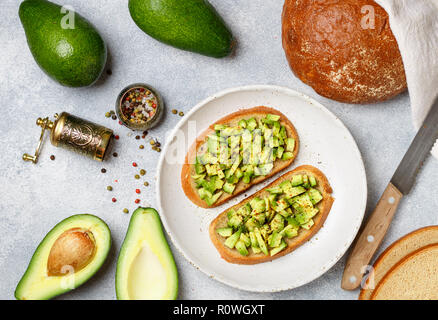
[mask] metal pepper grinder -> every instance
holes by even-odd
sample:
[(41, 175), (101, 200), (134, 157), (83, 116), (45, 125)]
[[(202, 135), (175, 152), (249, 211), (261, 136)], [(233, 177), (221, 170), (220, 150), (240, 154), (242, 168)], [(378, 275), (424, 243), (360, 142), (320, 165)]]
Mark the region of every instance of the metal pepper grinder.
[(61, 147), (83, 155), (98, 161), (103, 161), (108, 151), (111, 147), (113, 138), (113, 131), (104, 127), (74, 116), (63, 111), (60, 115), (56, 114), (54, 123), (47, 117), (43, 119), (38, 117), (36, 124), (42, 128), (40, 139), (36, 150), (33, 156), (26, 153), (22, 156), (24, 161), (30, 161), (36, 164), (38, 160), (44, 137), (45, 131), (50, 129), (50, 139), (52, 144), (57, 147)]

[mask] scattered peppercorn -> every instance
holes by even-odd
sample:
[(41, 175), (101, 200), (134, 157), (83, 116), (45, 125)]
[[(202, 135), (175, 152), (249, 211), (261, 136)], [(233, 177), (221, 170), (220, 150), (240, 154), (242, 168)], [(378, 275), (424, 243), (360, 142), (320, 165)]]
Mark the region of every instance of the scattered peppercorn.
[(102, 168), (101, 171), (102, 173), (106, 173), (108, 171), (104, 168)]
[(115, 151), (113, 154), (113, 157), (117, 157), (118, 155), (117, 151), (116, 153)]
[(112, 202), (116, 203), (115, 202), (118, 200), (116, 198), (112, 198)]
[(137, 167), (137, 163), (135, 162), (132, 163), (133, 167)]
[(107, 75), (112, 75), (112, 70), (109, 69), (106, 71)]
[(112, 115), (112, 119), (115, 120), (117, 120), (117, 116), (116, 115)]
[(50, 158), (52, 161), (55, 160), (55, 156), (53, 155), (51, 155)]
[(116, 135), (113, 137), (117, 140), (119, 140), (119, 135)]
[(107, 186), (107, 190), (110, 191), (114, 190), (113, 189), (112, 186)]
[(135, 177), (135, 179), (140, 179), (140, 175), (137, 174), (133, 177)]
[(125, 214), (129, 213), (129, 210), (126, 208), (124, 208), (123, 211)]
[(142, 169), (140, 171), (140, 175), (143, 176), (146, 174), (146, 170)]
[(110, 112), (106, 112), (105, 115), (106, 118), (110, 118), (111, 116)]
[(144, 182), (144, 186), (147, 186), (145, 187), (149, 186), (149, 184), (146, 180), (146, 182)]
[(140, 136), (138, 135), (134, 138), (138, 140), (140, 139)]
[(173, 114), (177, 114), (179, 112), (175, 109), (171, 109), (173, 110), (171, 111)]
[(150, 141), (150, 145), (155, 145), (155, 142), (152, 138)]
[(140, 149), (144, 149), (144, 145), (140, 145), (139, 148)]
[(135, 202), (137, 205), (140, 201), (140, 199), (136, 199)]
[(137, 194), (140, 194), (141, 193), (140, 189), (137, 189), (135, 190)]
[(161, 148), (157, 148), (156, 150), (157, 152), (161, 152)]
[(182, 112), (179, 112), (179, 116), (182, 116), (180, 117), (184, 116), (184, 112), (180, 111)]

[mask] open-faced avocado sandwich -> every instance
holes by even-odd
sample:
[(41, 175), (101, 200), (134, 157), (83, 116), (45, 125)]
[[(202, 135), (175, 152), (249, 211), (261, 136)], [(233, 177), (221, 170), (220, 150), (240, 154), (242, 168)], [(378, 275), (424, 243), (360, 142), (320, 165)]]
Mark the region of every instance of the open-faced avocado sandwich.
[(322, 226), (330, 211), (334, 200), (331, 195), (332, 189), (326, 177), (321, 171), (314, 167), (305, 165), (285, 174), (263, 189), (222, 213), (210, 224), (210, 238), (224, 260), (231, 263), (242, 264), (255, 264), (272, 260), (288, 254), (316, 234)]
[(265, 180), (286, 168), (292, 163), (298, 154), (299, 146), (299, 140), (298, 135), (292, 123), (281, 113), (274, 109), (266, 107), (256, 107), (249, 109), (245, 109), (226, 116), (209, 127), (204, 133), (200, 135), (190, 149), (186, 157), (181, 176), (182, 186), (187, 197), (195, 204), (204, 208), (215, 207), (222, 204), (253, 186)]

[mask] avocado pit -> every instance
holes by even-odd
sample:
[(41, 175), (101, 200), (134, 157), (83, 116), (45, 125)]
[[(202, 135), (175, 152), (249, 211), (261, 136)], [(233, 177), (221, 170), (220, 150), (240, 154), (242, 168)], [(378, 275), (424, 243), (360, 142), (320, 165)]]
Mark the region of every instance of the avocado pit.
[(50, 251), (47, 263), (47, 272), (49, 276), (62, 276), (69, 273), (69, 268), (73, 268), (75, 273), (87, 266), (92, 260), (96, 250), (96, 246), (94, 237), (91, 231), (79, 228), (72, 228), (62, 233), (54, 243)]

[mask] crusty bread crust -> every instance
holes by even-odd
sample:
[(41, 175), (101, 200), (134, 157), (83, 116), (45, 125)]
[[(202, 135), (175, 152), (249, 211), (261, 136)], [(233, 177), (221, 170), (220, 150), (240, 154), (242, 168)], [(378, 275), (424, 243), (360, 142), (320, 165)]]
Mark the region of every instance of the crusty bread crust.
[[(329, 1), (313, 0), (285, 0), (282, 18), (282, 41), (284, 50), (290, 66), (295, 75), (301, 80), (312, 87), (318, 94), (341, 102), (354, 103), (371, 103), (389, 99), (406, 90), (407, 86), (404, 66), (397, 42), (391, 30), (388, 15), (384, 9), (372, 0), (333, 0)], [(373, 8), (374, 27), (363, 28), (362, 24), (367, 18), (367, 14), (364, 9)]]
[[(286, 173), (270, 184), (266, 187), (234, 206), (221, 213), (216, 219), (211, 222), (209, 230), (210, 238), (224, 260), (231, 263), (251, 265), (274, 260), (283, 256), (291, 252), (313, 237), (322, 227), (331, 209), (334, 199), (331, 195), (333, 191), (325, 175), (318, 169), (312, 166), (304, 165)], [(315, 224), (308, 230), (301, 228), (297, 237), (290, 239), (286, 239), (288, 247), (273, 257), (262, 254), (264, 253), (254, 254), (251, 248), (248, 249), (250, 255), (246, 256), (242, 256), (237, 250), (228, 248), (224, 244), (226, 239), (217, 234), (216, 229), (227, 226), (227, 212), (232, 209), (237, 209), (254, 198), (268, 196), (269, 192), (265, 190), (275, 186), (297, 174), (311, 174), (317, 179), (318, 183), (317, 188), (323, 196), (323, 200), (317, 205), (319, 212), (313, 219)]]
[[(414, 231), (404, 236), (392, 244), (378, 257), (373, 266), (373, 274), (375, 286), (376, 287), (387, 273), (394, 265), (387, 265), (387, 259), (394, 259), (399, 258), (396, 263), (420, 248), (434, 243), (438, 243), (438, 226), (428, 226)], [(358, 299), (361, 300), (370, 300), (370, 299), (375, 289), (361, 289)], [(399, 249), (403, 251), (398, 258), (394, 256), (394, 250)], [(412, 239), (415, 239), (413, 244), (415, 247), (411, 248), (406, 244)], [(417, 238), (425, 236), (429, 233), (431, 238), (422, 240)]]
[[(219, 206), (249, 189), (254, 185), (262, 182), (288, 167), (293, 163), (299, 151), (300, 144), (297, 132), (290, 120), (283, 114), (275, 109), (263, 106), (246, 109), (230, 114), (214, 123), (197, 138), (190, 148), (186, 156), (185, 161), (181, 173), (181, 183), (185, 194), (193, 203), (202, 208), (213, 208)], [(231, 195), (224, 192), (214, 205), (208, 206), (200, 197), (197, 191), (195, 182), (192, 176), (195, 172), (195, 161), (197, 153), (202, 151), (205, 147), (206, 139), (210, 134), (214, 133), (214, 125), (221, 124), (237, 125), (239, 120), (254, 117), (258, 119), (266, 116), (268, 114), (279, 115), (281, 125), (285, 126), (288, 137), (294, 138), (296, 143), (292, 158), (286, 161), (278, 160), (274, 161), (274, 167), (270, 173), (266, 176), (255, 177), (250, 184), (245, 184), (242, 180), (237, 184), (235, 190)]]
[[(431, 244), (424, 247), (420, 248), (407, 256), (400, 261), (396, 264), (390, 269), (379, 283), (371, 296), (370, 300), (380, 300), (379, 297), (379, 293), (389, 280), (391, 276), (392, 276), (401, 268), (407, 263), (408, 263), (412, 260), (417, 258), (420, 255), (431, 250), (437, 250), (438, 248), (438, 243), (434, 243), (436, 244)], [(437, 295), (435, 291), (435, 296)]]

